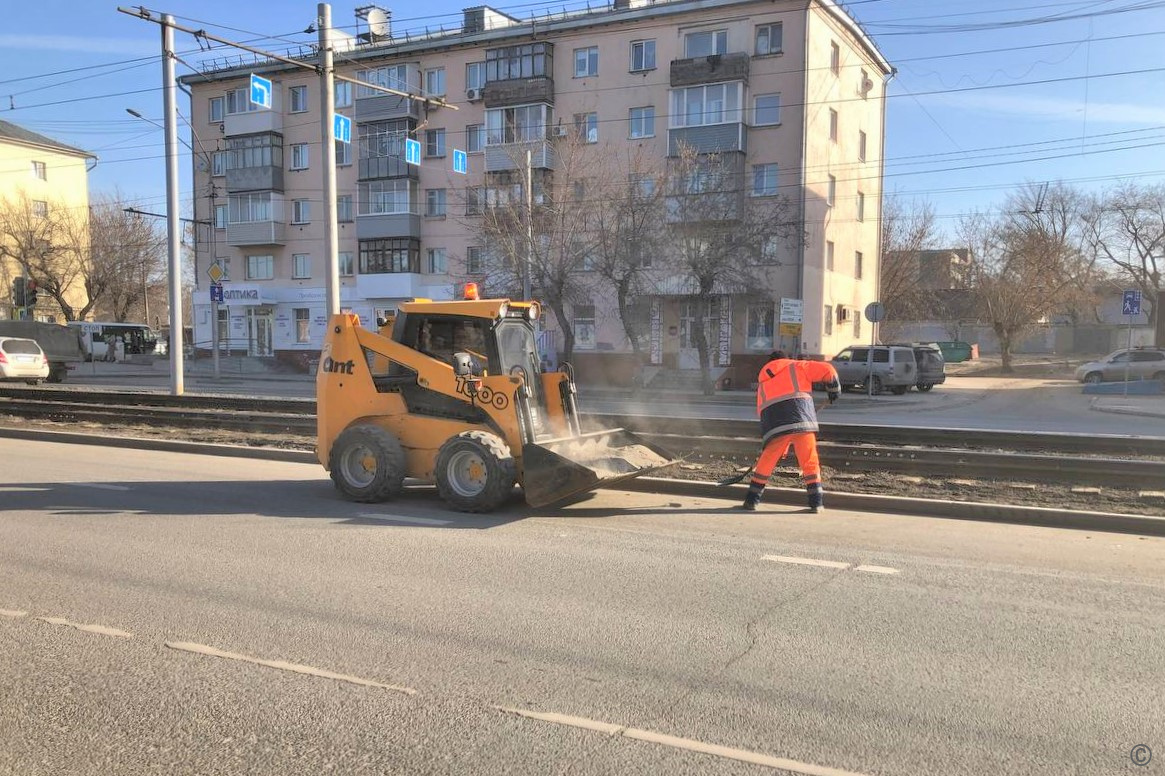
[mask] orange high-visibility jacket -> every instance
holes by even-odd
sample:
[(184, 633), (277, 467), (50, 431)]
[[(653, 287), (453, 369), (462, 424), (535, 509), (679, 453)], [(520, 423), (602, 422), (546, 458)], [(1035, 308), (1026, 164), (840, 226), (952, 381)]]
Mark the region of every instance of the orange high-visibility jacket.
[(813, 382), (824, 383), (828, 391), (840, 391), (840, 382), (836, 371), (828, 362), (786, 359), (774, 359), (765, 364), (758, 373), (757, 411), (760, 418), (764, 444), (782, 434), (818, 431), (817, 417), (811, 393)]

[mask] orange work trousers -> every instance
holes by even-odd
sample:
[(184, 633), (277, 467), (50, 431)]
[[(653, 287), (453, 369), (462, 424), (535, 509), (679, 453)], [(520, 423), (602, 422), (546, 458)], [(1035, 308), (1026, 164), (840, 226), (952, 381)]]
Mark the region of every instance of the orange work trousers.
[(754, 467), (749, 490), (759, 496), (767, 484), (777, 463), (784, 457), (791, 445), (795, 454), (802, 473), (803, 483), (807, 488), (821, 483), (820, 467), (817, 449), (815, 432), (802, 432), (778, 436), (765, 445)]

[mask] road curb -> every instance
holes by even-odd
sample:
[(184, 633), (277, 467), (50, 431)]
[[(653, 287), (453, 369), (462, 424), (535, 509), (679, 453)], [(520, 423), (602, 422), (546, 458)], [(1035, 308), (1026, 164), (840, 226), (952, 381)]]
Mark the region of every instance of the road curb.
[[(1165, 517), (1119, 513), (1080, 511), (1030, 506), (926, 499), (868, 494), (829, 492), (827, 496), (828, 507), (836, 509), (949, 519), (1028, 525), (1079, 530), (1165, 536)], [(0, 426), (0, 438), (14, 438), (63, 443), (128, 448), (287, 462), (319, 464), (313, 451), (227, 445), (151, 438), (102, 435)], [(742, 501), (746, 485), (722, 486), (709, 482), (643, 477), (618, 483), (616, 490)], [(766, 501), (794, 506), (804, 505), (805, 493), (800, 489), (769, 487), (766, 491)]]

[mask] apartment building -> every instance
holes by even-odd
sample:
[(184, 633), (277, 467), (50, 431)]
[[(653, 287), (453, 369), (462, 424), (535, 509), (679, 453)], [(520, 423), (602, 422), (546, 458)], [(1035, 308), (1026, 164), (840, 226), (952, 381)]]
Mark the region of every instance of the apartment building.
[[(213, 222), (212, 236), (198, 244), (194, 309), (195, 340), (211, 341), (207, 269), (216, 262), (226, 273), (224, 302), (218, 310), (221, 334), (233, 350), (305, 362), (319, 351), (326, 326), (320, 152), (337, 155), (341, 304), (369, 322), (411, 297), (451, 298), (462, 280), (481, 276), (485, 250), (474, 223), (482, 205), (480, 193), (520, 187), (525, 171), (515, 147), (530, 148), (534, 182), (554, 175), (556, 145), (573, 130), (618, 154), (635, 147), (664, 162), (685, 146), (732, 157), (745, 196), (788, 196), (805, 235), (774, 258), (760, 286), (717, 300), (716, 367), (746, 382), (755, 376), (755, 363), (776, 346), (824, 357), (865, 336), (860, 314), (877, 292), (885, 84), (893, 70), (850, 15), (830, 0), (617, 0), (612, 7), (519, 20), (486, 7), (467, 8), (459, 30), (394, 37), (388, 26), (336, 43), (337, 73), (414, 94), (442, 98), (457, 110), (339, 82), (335, 109), (354, 120), (353, 143), (320, 146), (318, 77), (277, 62), (225, 63), (183, 80), (191, 88), (193, 123), (209, 158), (196, 164), (196, 218)], [(640, 301), (650, 312), (644, 351), (659, 368), (693, 368), (691, 299), (663, 255), (650, 261), (658, 277)], [(595, 283), (594, 297), (572, 304), (577, 363), (625, 360), (630, 349), (611, 294)], [(273, 80), (272, 109), (258, 111), (248, 102), (247, 80), (252, 72)], [(404, 163), (404, 137), (422, 142), (421, 165)], [(782, 300), (801, 300), (802, 321), (781, 320)], [(452, 171), (453, 149), (468, 152), (468, 175)]]
[[(15, 319), (21, 314), (13, 303), (16, 278), (38, 280), (9, 255), (21, 253), (20, 244), (29, 245), (33, 240), (74, 239), (76, 234), (87, 228), (89, 200), (88, 189), (88, 172), (97, 159), (93, 154), (70, 146), (7, 121), (0, 120), (0, 240), (7, 241), (9, 250), (0, 253), (0, 318)], [(38, 293), (36, 307), (29, 310), (30, 317), (40, 321), (63, 322), (60, 306), (43, 289)], [(82, 280), (71, 271), (58, 277), (76, 277), (71, 284), (64, 286), (62, 297), (79, 308), (85, 297)]]

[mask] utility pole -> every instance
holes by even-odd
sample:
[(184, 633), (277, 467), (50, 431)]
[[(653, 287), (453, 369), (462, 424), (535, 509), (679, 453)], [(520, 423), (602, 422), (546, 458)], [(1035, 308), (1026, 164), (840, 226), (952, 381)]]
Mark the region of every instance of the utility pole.
[[(167, 14), (162, 17), (162, 24), (164, 120), (166, 171), (169, 293), (171, 393), (176, 396), (184, 394), (183, 329), (181, 269), (180, 254), (181, 226), (179, 214), (178, 149), (175, 60), (173, 48), (173, 17)], [(174, 347), (175, 335), (179, 338), (179, 347)]]
[(338, 226), (334, 126), (335, 121), (334, 68), (334, 57), (331, 38), (331, 6), (327, 3), (318, 3), (318, 40), (320, 55), (321, 125), (321, 151), (323, 174), (324, 223), (325, 227), (324, 244), (326, 255), (326, 285), (327, 313), (329, 317), (340, 312), (340, 287), (338, 257)]

